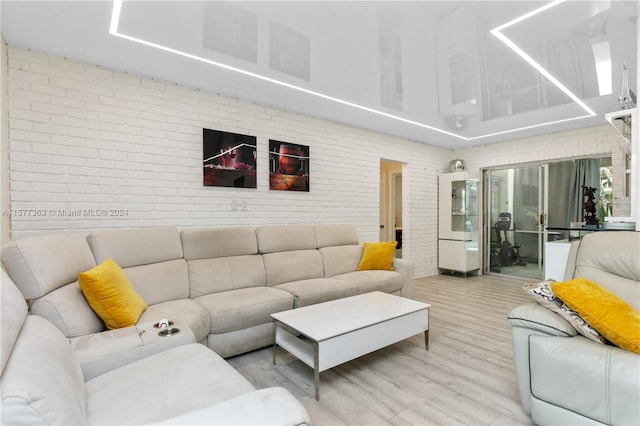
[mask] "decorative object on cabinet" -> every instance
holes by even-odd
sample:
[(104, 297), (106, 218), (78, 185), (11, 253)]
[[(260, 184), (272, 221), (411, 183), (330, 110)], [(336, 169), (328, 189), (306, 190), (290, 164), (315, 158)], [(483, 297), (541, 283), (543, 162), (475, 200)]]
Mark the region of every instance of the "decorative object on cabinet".
[(622, 69), (622, 84), (621, 93), (618, 99), (618, 102), (614, 111), (619, 111), (629, 109), (636, 109), (636, 97), (634, 92), (630, 90), (628, 80), (628, 66), (625, 64), (623, 64)]
[(439, 175), (439, 253), (438, 268), (445, 270), (465, 273), (480, 269), (480, 259), (478, 241), (478, 179), (477, 174), (466, 172), (457, 172)]
[(584, 211), (585, 227), (588, 229), (597, 229), (599, 225), (599, 221), (596, 213), (595, 194), (596, 188), (588, 186), (583, 185), (584, 205)]
[(464, 171), (465, 167), (465, 165), (464, 160), (458, 159), (454, 159), (449, 162), (449, 172), (457, 172)]

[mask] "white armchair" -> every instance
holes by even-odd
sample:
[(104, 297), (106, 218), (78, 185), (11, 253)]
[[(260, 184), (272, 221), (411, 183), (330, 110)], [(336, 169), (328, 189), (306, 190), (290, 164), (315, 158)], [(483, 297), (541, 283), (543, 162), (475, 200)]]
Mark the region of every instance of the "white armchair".
[[(640, 354), (606, 344), (600, 344), (579, 335), (570, 322), (538, 303), (534, 302), (515, 307), (507, 317), (512, 327), (514, 358), (521, 400), (524, 408), (538, 425), (596, 424), (613, 424), (640, 425)], [(640, 232), (622, 231), (618, 232), (593, 232), (573, 244), (564, 280), (580, 277), (585, 277), (612, 291), (636, 309), (640, 309)]]

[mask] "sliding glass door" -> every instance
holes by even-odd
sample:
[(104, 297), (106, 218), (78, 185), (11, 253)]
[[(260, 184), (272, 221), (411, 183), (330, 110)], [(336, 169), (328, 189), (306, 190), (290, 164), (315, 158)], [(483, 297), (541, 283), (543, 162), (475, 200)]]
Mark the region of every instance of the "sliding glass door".
[(484, 205), (483, 240), (483, 272), (504, 274), (530, 279), (544, 279), (544, 249), (546, 241), (567, 240), (572, 238), (572, 230), (581, 227), (584, 222), (584, 187), (596, 188), (597, 215), (601, 223), (607, 215), (612, 214), (612, 162), (610, 157), (596, 158), (578, 158), (553, 162), (546, 164), (484, 170), (483, 178)]
[(485, 247), (484, 262), (485, 273), (490, 272), (536, 280), (543, 278), (543, 255), (546, 236), (544, 226), (546, 210), (545, 182), (547, 178), (547, 167), (543, 165), (512, 168), (486, 170), (484, 176), (486, 218), (484, 234)]

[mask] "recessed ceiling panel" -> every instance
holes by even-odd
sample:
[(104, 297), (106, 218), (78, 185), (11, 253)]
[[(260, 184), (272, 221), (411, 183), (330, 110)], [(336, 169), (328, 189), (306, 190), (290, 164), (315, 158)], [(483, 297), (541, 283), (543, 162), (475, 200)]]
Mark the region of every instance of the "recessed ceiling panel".
[(529, 1), (525, 2), (447, 1), (368, 1), (206, 2), (200, 1), (26, 2), (2, 1), (2, 32), (8, 43), (174, 81), (298, 112), (447, 147), (455, 148), (604, 122), (603, 114), (613, 109), (620, 87), (620, 68), (624, 62), (630, 65), (629, 84), (636, 89), (637, 2), (623, 1)]

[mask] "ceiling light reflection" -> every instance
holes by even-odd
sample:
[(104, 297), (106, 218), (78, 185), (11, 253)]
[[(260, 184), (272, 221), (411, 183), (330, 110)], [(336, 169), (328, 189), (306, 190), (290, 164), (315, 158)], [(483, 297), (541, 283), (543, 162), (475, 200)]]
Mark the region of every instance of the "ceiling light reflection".
[(122, 11), (123, 0), (114, 0), (109, 32), (113, 35), (137, 43), (211, 65), (284, 87), (347, 106), (419, 127), (467, 141), (471, 141), (494, 136), (502, 135), (589, 117), (597, 114), (593, 111), (546, 70), (503, 34), (500, 31), (528, 18), (551, 8), (566, 0), (557, 0), (493, 29), (491, 33), (504, 43), (556, 86), (587, 112), (587, 115), (552, 121), (470, 137), (466, 137), (452, 132), (365, 106), (288, 83), (256, 73), (205, 58), (166, 46), (124, 34), (118, 31), (119, 22)]

